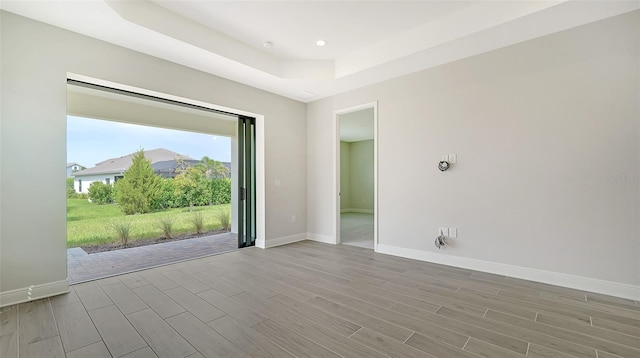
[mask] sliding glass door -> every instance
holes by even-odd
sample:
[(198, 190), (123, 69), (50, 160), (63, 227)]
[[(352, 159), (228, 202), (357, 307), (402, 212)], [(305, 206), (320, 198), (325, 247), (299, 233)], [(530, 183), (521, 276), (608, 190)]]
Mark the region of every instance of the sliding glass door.
[(255, 169), (256, 165), (255, 144), (256, 133), (255, 132), (255, 118), (240, 116), (238, 120), (238, 185), (239, 189), (238, 222), (238, 247), (241, 248), (255, 245), (256, 233), (256, 188)]

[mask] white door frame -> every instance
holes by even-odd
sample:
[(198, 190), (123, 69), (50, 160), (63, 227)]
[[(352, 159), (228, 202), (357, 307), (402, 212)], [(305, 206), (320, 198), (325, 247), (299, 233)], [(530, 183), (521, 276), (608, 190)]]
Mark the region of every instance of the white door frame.
[(340, 217), (341, 213), (340, 194), (340, 127), (339, 116), (344, 114), (366, 109), (373, 108), (374, 114), (374, 205), (374, 251), (377, 251), (378, 245), (378, 102), (375, 101), (334, 111), (334, 192), (334, 206), (335, 212), (334, 216), (335, 224), (334, 226), (335, 230), (334, 236), (336, 245), (340, 243)]

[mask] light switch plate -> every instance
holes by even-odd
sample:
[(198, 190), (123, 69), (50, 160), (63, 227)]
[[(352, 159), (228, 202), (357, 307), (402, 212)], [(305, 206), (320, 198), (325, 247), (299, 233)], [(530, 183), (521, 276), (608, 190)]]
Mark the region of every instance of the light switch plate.
[(442, 161), (449, 161), (449, 156), (447, 155), (443, 155), (442, 157)]
[(456, 238), (457, 236), (457, 228), (449, 228), (449, 237)]
[(449, 163), (454, 164), (457, 162), (457, 155), (455, 154), (449, 154)]
[(439, 229), (438, 236), (441, 235), (448, 236), (449, 234), (449, 229), (446, 227), (440, 227)]
[(275, 180), (275, 185), (276, 187), (280, 187), (281, 185), (281, 181), (278, 179)]

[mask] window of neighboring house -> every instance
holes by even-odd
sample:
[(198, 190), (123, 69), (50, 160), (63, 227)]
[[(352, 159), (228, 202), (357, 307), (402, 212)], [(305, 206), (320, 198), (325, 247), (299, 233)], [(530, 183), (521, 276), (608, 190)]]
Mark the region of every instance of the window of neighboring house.
[(80, 178), (78, 181), (78, 192), (82, 192), (82, 181)]
[(106, 178), (105, 181), (106, 184), (109, 185), (110, 185), (110, 178)]
[(115, 182), (117, 182), (119, 180), (124, 178), (124, 176), (115, 176)]

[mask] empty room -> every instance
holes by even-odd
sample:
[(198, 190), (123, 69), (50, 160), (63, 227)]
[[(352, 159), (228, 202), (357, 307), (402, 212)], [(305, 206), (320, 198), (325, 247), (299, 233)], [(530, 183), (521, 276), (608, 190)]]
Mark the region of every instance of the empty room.
[[(639, 1), (95, 1), (1, 1), (0, 13), (0, 357), (551, 357), (640, 358), (640, 5)], [(128, 202), (159, 202), (149, 184), (99, 184), (111, 195), (100, 205), (64, 176), (65, 163), (91, 165), (69, 157), (67, 118), (91, 104), (68, 90), (70, 85), (126, 99), (110, 109), (111, 119), (93, 109), (90, 118), (117, 121), (221, 135), (228, 138), (227, 172), (219, 178), (228, 184), (227, 200), (216, 203), (211, 186), (203, 189), (178, 171), (163, 179), (182, 180), (183, 189), (165, 186), (166, 201), (181, 195), (182, 204), (148, 206), (146, 212), (124, 210)], [(125, 233), (100, 228), (85, 230), (86, 238), (114, 241), (112, 255), (70, 243), (71, 227), (68, 211), (89, 208), (104, 225), (127, 224)], [(228, 249), (215, 251), (208, 240), (159, 240), (172, 235), (151, 219), (175, 212), (185, 226), (202, 224), (232, 240)], [(173, 149), (191, 160), (192, 170), (179, 158), (163, 158), (210, 180), (212, 173), (198, 155)], [(153, 265), (114, 272), (97, 268), (130, 257), (154, 258)], [(98, 276), (78, 281), (69, 267), (78, 254)], [(171, 261), (155, 261), (190, 244), (200, 254)], [(148, 166), (147, 183), (162, 180), (142, 156), (135, 168)], [(135, 171), (123, 168), (117, 180), (134, 183)], [(149, 116), (149, 112), (168, 105), (176, 115)], [(226, 218), (196, 214), (218, 212), (228, 210)], [(228, 118), (221, 133), (214, 118)], [(144, 100), (149, 111), (130, 111)], [(194, 204), (195, 189), (208, 194)], [(117, 138), (103, 138), (106, 147)]]

